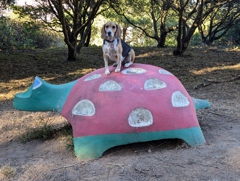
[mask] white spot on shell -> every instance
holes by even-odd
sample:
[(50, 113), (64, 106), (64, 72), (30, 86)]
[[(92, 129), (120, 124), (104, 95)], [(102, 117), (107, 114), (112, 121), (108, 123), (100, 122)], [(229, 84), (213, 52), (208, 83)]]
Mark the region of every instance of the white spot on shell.
[(100, 91), (120, 91), (121, 89), (121, 85), (115, 81), (113, 80), (109, 80), (100, 85), (99, 90)]
[(146, 90), (150, 90), (161, 89), (167, 87), (166, 83), (156, 78), (152, 78), (152, 79), (147, 80), (144, 85), (144, 89)]
[(179, 91), (175, 91), (172, 95), (172, 103), (173, 107), (185, 107), (189, 105), (189, 102), (187, 98), (183, 93)]
[(146, 70), (141, 68), (129, 68), (121, 71), (123, 72), (121, 73), (126, 74), (139, 74), (146, 73)]
[(95, 108), (94, 104), (89, 100), (86, 99), (82, 100), (76, 104), (72, 110), (72, 114), (74, 115), (89, 116), (93, 116), (95, 113)]
[(128, 122), (130, 126), (135, 127), (144, 127), (149, 126), (153, 124), (153, 118), (152, 114), (148, 109), (142, 108), (138, 108), (134, 110), (130, 113), (130, 114), (128, 118)]
[(160, 69), (159, 72), (160, 74), (173, 75), (173, 74), (166, 70), (162, 69)]
[(100, 78), (101, 76), (101, 74), (94, 74), (90, 76), (85, 79), (84, 81), (88, 81)]

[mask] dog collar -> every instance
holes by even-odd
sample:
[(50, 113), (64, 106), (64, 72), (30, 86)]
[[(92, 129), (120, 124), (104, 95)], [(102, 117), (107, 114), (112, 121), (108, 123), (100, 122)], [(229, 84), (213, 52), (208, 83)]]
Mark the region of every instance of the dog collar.
[(112, 43), (116, 40), (115, 39), (111, 41), (109, 40), (104, 39), (104, 41), (107, 41), (108, 43)]
[(114, 48), (114, 46), (118, 45), (119, 41), (119, 39), (115, 39), (112, 41), (111, 41), (104, 39), (104, 45), (106, 41), (108, 43), (109, 43), (111, 48)]
[(115, 41), (117, 45), (119, 43), (119, 39), (115, 39), (111, 41), (109, 40), (104, 39), (104, 44), (105, 42), (105, 41), (109, 43), (115, 43)]

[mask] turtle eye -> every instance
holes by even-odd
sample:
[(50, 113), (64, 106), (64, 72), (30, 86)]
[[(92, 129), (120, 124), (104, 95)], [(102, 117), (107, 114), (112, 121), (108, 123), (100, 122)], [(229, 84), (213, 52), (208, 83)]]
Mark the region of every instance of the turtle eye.
[(112, 26), (112, 29), (115, 29), (116, 27), (117, 26)]
[(37, 77), (36, 76), (33, 84), (33, 90), (36, 89), (42, 85), (42, 84), (41, 80)]

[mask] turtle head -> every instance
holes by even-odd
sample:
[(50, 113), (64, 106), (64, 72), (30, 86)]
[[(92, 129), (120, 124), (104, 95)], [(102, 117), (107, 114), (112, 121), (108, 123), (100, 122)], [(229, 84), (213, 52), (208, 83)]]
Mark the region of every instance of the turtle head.
[(15, 94), (14, 99), (13, 106), (18, 109), (20, 110), (31, 111), (54, 111), (61, 112), (63, 106), (75, 82), (65, 83), (67, 84), (56, 85), (50, 84), (38, 77), (35, 77), (35, 79), (33, 83), (27, 90), (27, 91)]

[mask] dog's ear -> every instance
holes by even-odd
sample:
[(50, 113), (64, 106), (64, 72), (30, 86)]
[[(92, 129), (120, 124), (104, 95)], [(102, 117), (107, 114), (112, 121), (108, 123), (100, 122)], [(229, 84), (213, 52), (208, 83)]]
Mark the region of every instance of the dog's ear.
[(104, 39), (105, 39), (106, 35), (105, 28), (105, 23), (102, 28), (101, 34), (101, 38)]
[(120, 26), (116, 24), (116, 28), (115, 37), (117, 38), (121, 38), (121, 32), (122, 34), (121, 27)]

